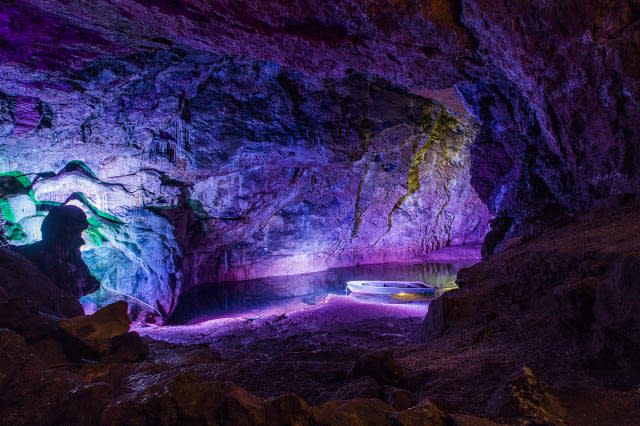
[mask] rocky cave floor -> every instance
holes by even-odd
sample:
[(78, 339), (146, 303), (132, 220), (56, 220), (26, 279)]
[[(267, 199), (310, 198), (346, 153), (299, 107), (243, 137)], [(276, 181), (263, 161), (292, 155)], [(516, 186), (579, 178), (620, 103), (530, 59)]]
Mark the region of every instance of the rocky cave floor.
[[(424, 307), (370, 305), (342, 296), (330, 296), (326, 302), (310, 309), (252, 320), (238, 319), (217, 320), (189, 326), (135, 328), (143, 337), (115, 344), (112, 336), (108, 355), (69, 361), (68, 340), (24, 338), (13, 331), (1, 330), (0, 411), (5, 424), (37, 423), (96, 424), (98, 417), (103, 424), (514, 424), (633, 425), (640, 416), (640, 373), (637, 353), (640, 247), (640, 209), (636, 206), (605, 206), (584, 217), (569, 218), (545, 228), (538, 236), (507, 241), (502, 252), (458, 274), (461, 289), (444, 294), (440, 306), (423, 319)], [(111, 330), (130, 327), (127, 319), (118, 320), (113, 308), (105, 318), (79, 317), (99, 330), (101, 321)], [(57, 325), (82, 335), (82, 324), (70, 325)]]

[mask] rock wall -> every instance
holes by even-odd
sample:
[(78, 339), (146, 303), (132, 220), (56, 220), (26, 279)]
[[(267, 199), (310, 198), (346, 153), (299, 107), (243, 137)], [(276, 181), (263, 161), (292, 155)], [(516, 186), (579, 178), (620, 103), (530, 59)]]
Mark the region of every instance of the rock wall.
[[(477, 135), (469, 156), (463, 148), (458, 158), (442, 153), (435, 163), (470, 164), (471, 184), (500, 226), (491, 240), (537, 232), (542, 224), (559, 216), (584, 211), (605, 198), (638, 193), (640, 66), (639, 10), (634, 1), (518, 1), (497, 5), (491, 1), (348, 1), (336, 2), (239, 0), (160, 2), (124, 0), (85, 2), (28, 0), (0, 6), (0, 129), (3, 171), (58, 172), (71, 160), (84, 160), (103, 182), (125, 185), (139, 206), (150, 206), (178, 229), (176, 239), (186, 256), (187, 286), (204, 280), (194, 270), (212, 279), (257, 276), (268, 270), (283, 272), (308, 268), (309, 264), (352, 263), (360, 257), (343, 238), (357, 241), (371, 259), (403, 258), (476, 232), (456, 223), (420, 192), (428, 186), (416, 184), (415, 175), (426, 178), (428, 173), (410, 161), (391, 171), (383, 157), (406, 159), (412, 147), (421, 159), (431, 131), (439, 132), (437, 107), (425, 113), (408, 92), (430, 93), (448, 103), (452, 91), (459, 94), (479, 125), (453, 131)], [(274, 238), (274, 232), (296, 233), (287, 224), (290, 217), (326, 217), (317, 247), (301, 249)], [(301, 185), (317, 196), (328, 188), (338, 192), (354, 187), (349, 218), (328, 199), (306, 200), (296, 186)], [(441, 178), (450, 182), (440, 195), (454, 200), (464, 213), (479, 209), (447, 175)], [(366, 197), (381, 177), (378, 166), (387, 174), (384, 201), (373, 208)], [(42, 168), (24, 167), (24, 152), (48, 153)], [(408, 209), (439, 217), (435, 235)], [(300, 257), (264, 263), (258, 251), (266, 248), (282, 259), (296, 252)], [(378, 157), (368, 149), (392, 145), (383, 138), (395, 139), (400, 144)], [(417, 223), (420, 236), (407, 236), (406, 220)], [(303, 227), (318, 231), (318, 222), (309, 221)], [(404, 247), (408, 253), (390, 253), (390, 247)], [(305, 253), (324, 253), (311, 261)], [(460, 235), (447, 231), (462, 226)], [(287, 195), (273, 199), (271, 192)]]
[(182, 291), (200, 283), (309, 272), (339, 266), (396, 261), (416, 261), (441, 247), (479, 244), (487, 230), (489, 213), (470, 185), (470, 147), (480, 127), (471, 117), (453, 114), (440, 103), (414, 95), (383, 80), (354, 74), (341, 78), (317, 78), (272, 63), (241, 58), (163, 49), (144, 55), (97, 61), (75, 72), (72, 93), (47, 88), (37, 92), (42, 97), (28, 101), (47, 106), (47, 117), (36, 110), (35, 124), (17, 132), (16, 104), (22, 93), (7, 81), (0, 89), (9, 106), (3, 124), (9, 130), (3, 140), (3, 213), (13, 228), (11, 240), (26, 243), (39, 238), (39, 225), (50, 206), (69, 202), (84, 209), (90, 221), (83, 257), (102, 284), (100, 291), (84, 299), (85, 308), (93, 309), (122, 296), (150, 319), (168, 317)]

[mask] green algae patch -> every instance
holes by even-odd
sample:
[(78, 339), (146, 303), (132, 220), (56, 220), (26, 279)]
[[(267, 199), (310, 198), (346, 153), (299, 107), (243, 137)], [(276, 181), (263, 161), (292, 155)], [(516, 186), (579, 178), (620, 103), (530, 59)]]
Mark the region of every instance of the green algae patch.
[(8, 200), (4, 199), (5, 198), (0, 198), (0, 214), (4, 220), (9, 221), (14, 221), (15, 217), (12, 210)]
[(103, 245), (103, 243), (110, 241), (105, 235), (103, 231), (105, 225), (98, 219), (92, 216), (87, 218), (89, 223), (89, 227), (85, 230), (85, 234), (87, 235), (91, 242), (95, 247), (99, 247)]
[(411, 160), (407, 176), (407, 192), (398, 199), (389, 213), (387, 217), (387, 233), (391, 230), (393, 222), (393, 213), (400, 208), (409, 197), (420, 190), (421, 185), (419, 173), (420, 167), (427, 153), (435, 144), (443, 141), (448, 134), (458, 126), (458, 121), (444, 107), (440, 107), (437, 112), (435, 119), (431, 119), (432, 115), (425, 105), (425, 115), (426, 121), (422, 128), (429, 129), (427, 134), (426, 141), (422, 146), (418, 148), (418, 142), (419, 138), (415, 138), (413, 142), (413, 150), (414, 154)]
[(197, 218), (202, 219), (208, 218), (208, 215), (201, 201), (194, 199), (188, 198), (187, 202), (189, 206), (192, 210)]

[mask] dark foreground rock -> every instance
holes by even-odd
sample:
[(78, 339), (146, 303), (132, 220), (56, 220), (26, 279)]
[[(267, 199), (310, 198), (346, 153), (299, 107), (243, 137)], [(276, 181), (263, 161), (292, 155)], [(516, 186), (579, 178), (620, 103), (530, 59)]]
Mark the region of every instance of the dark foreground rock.
[(377, 381), (380, 385), (399, 385), (402, 381), (402, 369), (390, 351), (380, 351), (373, 353), (369, 353), (362, 356), (355, 362), (351, 371), (351, 375), (355, 378), (366, 377), (371, 377)]
[(511, 376), (504, 385), (499, 387), (489, 401), (487, 411), (494, 417), (510, 418), (517, 417), (525, 418), (536, 424), (562, 424), (566, 413), (560, 401), (540, 384), (532, 371), (525, 366), (521, 371)]
[(34, 343), (10, 330), (0, 331), (0, 416), (13, 424), (84, 424), (347, 425), (492, 425), (501, 424), (636, 425), (640, 410), (633, 348), (639, 346), (635, 336), (636, 288), (640, 211), (626, 206), (605, 217), (601, 211), (535, 237), (520, 240), (463, 273), (464, 289), (445, 294), (441, 329), (428, 343), (415, 343), (412, 333), (425, 326), (418, 317), (391, 316), (392, 307), (375, 307), (379, 321), (363, 315), (373, 308), (340, 295), (338, 300), (283, 318), (259, 321), (236, 320), (224, 333), (210, 335), (220, 324), (139, 329), (140, 333), (169, 341), (135, 340), (149, 348), (147, 357), (117, 359), (116, 355), (133, 348), (124, 305), (114, 305), (91, 316), (64, 320), (57, 332), (74, 338), (83, 355), (54, 362), (43, 357), (49, 344), (68, 350), (67, 341), (51, 335)]
[(31, 341), (39, 340), (49, 335), (55, 328), (55, 322), (62, 318), (66, 318), (83, 314), (82, 308), (77, 298), (65, 292), (57, 286), (31, 262), (22, 256), (4, 248), (0, 248), (0, 326), (17, 331)]
[(0, 328), (0, 416), (2, 424), (21, 425), (33, 424), (44, 425), (62, 424), (67, 425), (93, 424), (96, 412), (101, 412), (108, 404), (113, 386), (103, 382), (89, 383), (84, 377), (67, 369), (47, 368), (29, 349), (24, 338), (14, 332)]
[(14, 250), (28, 258), (60, 288), (71, 296), (79, 297), (96, 291), (100, 285), (97, 279), (92, 276), (87, 266), (80, 255), (80, 247), (85, 243), (82, 237), (82, 232), (90, 226), (82, 209), (72, 205), (60, 205), (52, 208), (41, 224), (42, 240), (29, 245), (14, 247)]
[(147, 353), (147, 348), (136, 332), (129, 332), (130, 322), (127, 312), (129, 307), (126, 302), (120, 301), (105, 307), (92, 314), (59, 321), (57, 325), (62, 332), (66, 350), (71, 358), (76, 358), (83, 356), (94, 358), (107, 358), (112, 361), (138, 361), (144, 359)]
[[(637, 206), (630, 204), (595, 211), (561, 226), (551, 226), (536, 236), (510, 241), (505, 250), (470, 268), (462, 270), (458, 276), (463, 288), (445, 294), (436, 309), (428, 314), (422, 326), (422, 341), (429, 342), (421, 356), (406, 354), (411, 363), (428, 357), (432, 364), (413, 372), (419, 377), (427, 377), (424, 390), (445, 409), (452, 407), (474, 407), (477, 413), (505, 418), (519, 416), (540, 423), (600, 424), (605, 423), (632, 424), (630, 411), (625, 411), (640, 402), (633, 392), (640, 382), (640, 365), (635, 348), (640, 347), (639, 321), (640, 299), (638, 275), (640, 271), (640, 211)], [(592, 411), (588, 417), (579, 406), (593, 403), (614, 406), (619, 408)], [(475, 383), (469, 388), (462, 388), (452, 394), (451, 389), (461, 383)]]

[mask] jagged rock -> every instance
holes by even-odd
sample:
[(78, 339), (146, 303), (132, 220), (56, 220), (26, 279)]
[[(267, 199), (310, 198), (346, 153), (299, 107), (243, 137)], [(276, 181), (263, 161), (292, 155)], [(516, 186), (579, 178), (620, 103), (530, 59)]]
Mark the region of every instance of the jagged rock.
[(100, 283), (92, 276), (87, 266), (82, 259), (80, 253), (80, 248), (84, 243), (82, 233), (89, 225), (86, 216), (82, 210), (75, 206), (64, 205), (52, 208), (42, 223), (42, 241), (26, 246), (18, 246), (13, 249), (26, 257), (34, 263), (59, 287), (71, 295), (78, 297), (88, 294), (97, 290)]
[(0, 415), (4, 423), (15, 425), (40, 424), (88, 424), (94, 422), (97, 415), (106, 407), (111, 395), (112, 387), (106, 383), (87, 384), (82, 378), (63, 369), (47, 369), (41, 361), (29, 351), (24, 338), (6, 329), (0, 329)]
[(51, 330), (50, 335), (30, 343), (29, 348), (46, 366), (56, 366), (63, 365), (69, 362), (69, 360), (65, 352), (65, 348), (63, 343), (63, 339), (61, 339), (57, 330)]
[(377, 381), (381, 386), (386, 385), (396, 385), (401, 384), (403, 377), (402, 369), (395, 359), (391, 351), (386, 350), (370, 353), (368, 353), (359, 358), (354, 364), (350, 373), (353, 378), (367, 377), (371, 377)]
[(445, 313), (444, 310), (445, 296), (443, 295), (429, 303), (428, 310), (422, 325), (421, 331), (418, 337), (421, 342), (429, 342), (441, 336), (446, 327)]
[(496, 249), (501, 241), (503, 241), (513, 223), (513, 219), (509, 217), (499, 217), (493, 219), (489, 222), (491, 229), (487, 234), (482, 244), (481, 251), (482, 258), (485, 258), (492, 254)]
[(230, 382), (201, 381), (193, 372), (186, 372), (170, 379), (168, 383), (153, 384), (143, 389), (136, 389), (134, 394), (123, 400), (113, 403), (106, 408), (102, 415), (101, 421), (103, 425), (116, 424), (182, 424), (186, 423), (216, 425), (232, 424), (249, 426), (266, 424), (266, 406), (264, 401)]
[(130, 322), (127, 312), (128, 306), (126, 302), (120, 301), (99, 310), (91, 315), (80, 316), (58, 322), (59, 329), (64, 333), (65, 347), (72, 358), (76, 358), (80, 355), (98, 357), (113, 362), (121, 362), (138, 361), (144, 359), (148, 352), (147, 346), (136, 332), (129, 332)]
[(640, 364), (640, 355), (637, 349), (640, 345), (640, 261), (638, 257), (629, 255), (621, 257), (614, 262), (610, 273), (597, 288), (593, 310), (595, 318), (594, 333), (592, 352), (594, 358), (599, 359), (605, 364), (610, 362), (624, 368), (631, 368), (637, 371)]
[[(517, 228), (527, 228), (529, 218), (551, 213), (557, 206), (562, 210), (579, 209), (612, 193), (637, 192), (638, 176), (633, 167), (637, 159), (638, 75), (634, 62), (639, 49), (634, 24), (635, 8), (628, 0), (616, 7), (603, 7), (600, 1), (588, 0), (577, 10), (567, 3), (550, 8), (548, 2), (493, 4), (490, 0), (428, 3), (347, 0), (339, 5), (304, 2), (308, 14), (300, 16), (298, 3), (255, 6), (255, 0), (197, 6), (190, 0), (181, 7), (137, 4), (134, 11), (103, 0), (88, 7), (81, 2), (34, 2), (28, 6), (13, 4), (7, 8), (7, 19), (44, 28), (47, 34), (73, 33), (40, 44), (37, 30), (16, 35), (6, 29), (7, 48), (2, 49), (4, 74), (0, 107), (0, 131), (22, 150), (36, 138), (73, 144), (72, 150), (96, 151), (114, 146), (134, 156), (160, 156), (182, 168), (193, 165), (189, 152), (199, 150), (196, 126), (206, 122), (198, 114), (203, 105), (197, 94), (206, 94), (211, 111), (223, 104), (225, 117), (237, 113), (239, 103), (248, 98), (251, 115), (232, 124), (225, 120), (211, 120), (225, 136), (250, 131), (262, 144), (264, 126), (252, 127), (256, 117), (268, 110), (263, 97), (224, 95), (212, 97), (206, 92), (213, 81), (231, 85), (234, 75), (252, 75), (247, 80), (263, 83), (267, 80), (249, 70), (213, 68), (194, 52), (268, 60), (310, 76), (313, 83), (327, 76), (335, 80), (359, 73), (383, 77), (394, 84), (435, 97), (453, 87), (483, 126), (472, 151), (472, 185), (493, 213), (510, 213)], [(157, 72), (158, 67), (149, 67), (160, 83), (149, 88), (152, 80), (139, 71), (146, 55), (157, 55), (163, 63), (189, 62), (184, 72), (193, 75), (193, 84), (183, 84), (183, 74)], [(291, 91), (290, 104), (298, 109), (307, 98), (288, 74), (279, 78)], [(221, 136), (225, 143), (204, 154), (203, 163), (241, 147)], [(284, 142), (298, 139), (295, 125), (270, 133)], [(335, 134), (346, 141), (355, 135), (336, 126)], [(114, 113), (104, 106), (110, 101), (125, 108)], [(302, 114), (299, 121), (310, 127), (317, 120)], [(153, 103), (164, 90), (172, 96)], [(365, 137), (369, 127), (366, 122), (360, 127)], [(131, 88), (120, 97), (119, 89), (124, 86)], [(271, 64), (267, 73), (278, 74)], [(160, 119), (149, 111), (161, 111)]]
[(115, 337), (111, 339), (111, 353), (103, 358), (108, 362), (138, 362), (144, 360), (147, 356), (149, 352), (149, 348), (137, 332), (129, 332), (123, 335)]
[(456, 414), (452, 414), (449, 416), (451, 419), (451, 424), (457, 426), (505, 426), (505, 423), (499, 423), (491, 419), (473, 416)]
[(267, 401), (267, 424), (283, 424), (295, 426), (303, 426), (309, 424), (310, 409), (307, 403), (295, 394), (286, 394)]
[(0, 247), (0, 327), (5, 327), (18, 332), (32, 342), (51, 336), (55, 331), (55, 322), (59, 319), (82, 315), (82, 308), (78, 300), (58, 287), (32, 263), (21, 255)]
[(560, 401), (540, 384), (529, 367), (523, 367), (521, 371), (511, 376), (504, 385), (497, 389), (488, 402), (487, 412), (492, 416), (509, 418), (520, 417), (525, 418), (536, 423), (547, 424), (562, 424), (565, 412)]
[(414, 395), (408, 390), (395, 387), (391, 386), (385, 386), (385, 401), (397, 410), (404, 410), (409, 408), (413, 406), (415, 402)]
[(395, 426), (416, 426), (420, 425), (445, 426), (452, 424), (450, 418), (431, 401), (428, 399), (423, 399), (420, 403), (413, 407), (390, 415), (390, 420), (389, 424)]
[[(181, 292), (203, 283), (309, 272), (364, 263), (418, 260), (439, 247), (481, 243), (490, 214), (470, 185), (470, 146), (478, 128), (475, 121), (455, 115), (438, 104), (372, 76), (356, 74), (334, 78), (310, 76), (272, 62), (200, 52), (159, 52), (135, 55), (136, 59), (111, 59), (79, 70), (84, 92), (73, 92), (82, 99), (62, 100), (71, 95), (58, 92), (43, 97), (61, 120), (53, 120), (51, 130), (70, 142), (54, 152), (41, 150), (39, 134), (23, 146), (21, 136), (12, 134), (7, 146), (15, 160), (11, 165), (30, 182), (25, 184), (40, 208), (24, 221), (26, 238), (34, 237), (33, 228), (46, 212), (42, 205), (65, 203), (82, 207), (89, 219), (82, 256), (103, 287), (82, 301), (88, 311), (122, 298), (140, 310), (139, 319), (162, 323), (172, 313)], [(189, 123), (175, 110), (188, 99), (190, 115)], [(157, 107), (141, 110), (132, 105), (158, 103)], [(113, 79), (101, 80), (107, 69)], [(94, 99), (100, 99), (101, 106), (95, 111)], [(148, 84), (155, 88), (151, 91), (139, 89)]]
[(333, 396), (332, 399), (339, 400), (344, 400), (358, 398), (374, 398), (383, 399), (384, 394), (383, 389), (372, 377), (364, 376), (349, 382), (338, 389)]
[(78, 385), (69, 391), (67, 400), (65, 406), (62, 410), (62, 414), (58, 420), (59, 424), (79, 425), (90, 424), (97, 424), (99, 416), (109, 403), (112, 397), (113, 389), (110, 384), (102, 382), (91, 383)]
[(27, 360), (28, 354), (26, 343), (24, 338), (15, 332), (2, 328), (0, 331), (0, 360), (0, 389), (4, 390), (5, 387), (15, 374), (20, 370)]
[(330, 401), (315, 407), (311, 407), (311, 414), (312, 424), (319, 426), (349, 425), (356, 426), (378, 426), (387, 425), (387, 417), (396, 410), (378, 399), (353, 399), (344, 401)]

